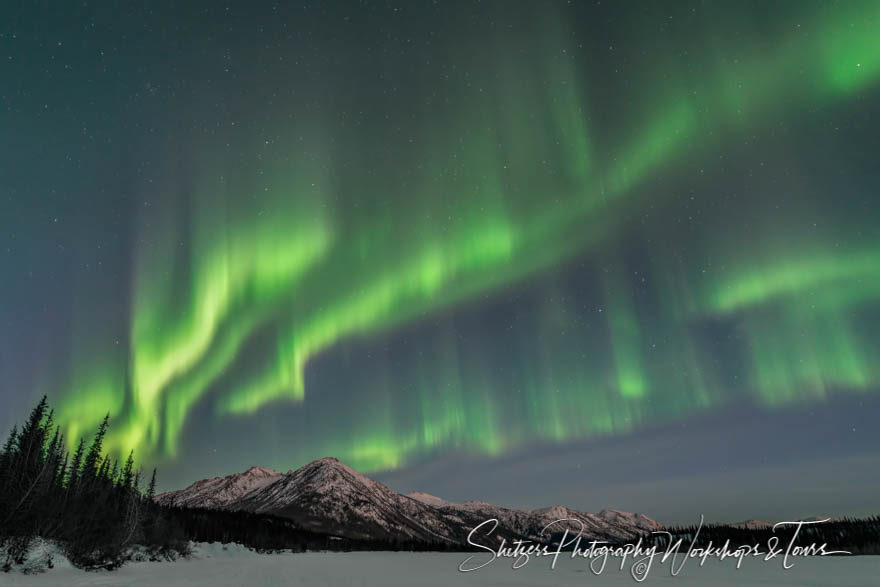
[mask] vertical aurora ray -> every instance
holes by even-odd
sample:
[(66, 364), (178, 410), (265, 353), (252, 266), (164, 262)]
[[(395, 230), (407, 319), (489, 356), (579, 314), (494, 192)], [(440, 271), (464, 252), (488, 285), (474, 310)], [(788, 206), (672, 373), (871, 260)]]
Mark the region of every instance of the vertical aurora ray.
[[(202, 406), (217, 419), (254, 419), (268, 406), (289, 402), (307, 411), (314, 393), (352, 396), (361, 420), (301, 432), (306, 441), (293, 458), (307, 460), (317, 450), (334, 454), (365, 470), (393, 467), (447, 449), (498, 455), (533, 441), (556, 442), (627, 432), (640, 423), (752, 397), (773, 405), (820, 398), (836, 391), (875, 389), (880, 375), (871, 358), (879, 349), (857, 320), (880, 299), (879, 254), (868, 219), (863, 243), (841, 232), (801, 236), (795, 219), (780, 216), (782, 237), (741, 245), (742, 229), (715, 217), (704, 232), (684, 237), (697, 263), (686, 266), (675, 252), (655, 245), (666, 233), (649, 227), (683, 215), (688, 180), (675, 175), (701, 172), (784, 115), (805, 117), (872, 91), (880, 76), (880, 42), (874, 37), (880, 9), (862, 6), (828, 16), (800, 14), (811, 33), (786, 29), (758, 52), (724, 40), (686, 67), (660, 67), (679, 52), (663, 37), (656, 55), (642, 56), (633, 84), (617, 80), (614, 68), (631, 66), (625, 59), (608, 66), (575, 43), (576, 26), (562, 26), (563, 12), (522, 22), (533, 35), (525, 42), (501, 30), (484, 37), (461, 30), (461, 47), (444, 46), (469, 67), (446, 68), (438, 83), (427, 68), (409, 77), (418, 99), (384, 104), (306, 101), (302, 118), (277, 124), (287, 136), (274, 151), (253, 136), (240, 157), (217, 146), (240, 131), (196, 143), (192, 166), (165, 178), (136, 216), (128, 336), (119, 353), (99, 349), (78, 363), (62, 396), (59, 417), (73, 438), (109, 412), (119, 420), (109, 444), (120, 451), (135, 448), (157, 459), (178, 454), (191, 415)], [(429, 357), (382, 374), (381, 383), (345, 381), (356, 389), (311, 388), (308, 371), (315, 360), (354, 340), (361, 343), (439, 314), (486, 303), (585, 257), (580, 278), (592, 284), (577, 304), (561, 285), (551, 307), (525, 308), (525, 327), (506, 350), (477, 349), (446, 335)], [(650, 262), (637, 283), (628, 257), (641, 246)], [(266, 136), (280, 117), (275, 110), (258, 127)], [(729, 341), (715, 347), (704, 341), (723, 328)], [(761, 236), (778, 228), (755, 221)], [(354, 117), (371, 108), (385, 116)], [(738, 358), (724, 367), (727, 351)]]
[(647, 387), (642, 369), (640, 323), (631, 299), (633, 287), (620, 276), (604, 276), (608, 320), (609, 340), (613, 351), (616, 370), (616, 388), (622, 396), (629, 398), (638, 398), (645, 395)]

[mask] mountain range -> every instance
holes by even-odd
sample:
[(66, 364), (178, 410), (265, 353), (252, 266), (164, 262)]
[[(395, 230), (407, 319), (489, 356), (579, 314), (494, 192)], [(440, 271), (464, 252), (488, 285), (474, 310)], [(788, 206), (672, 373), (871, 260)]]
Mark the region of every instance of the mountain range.
[[(465, 544), (469, 533), (473, 528), (489, 519), (498, 519), (498, 527), (488, 536), (488, 528), (480, 533), (480, 543), (485, 544), (505, 538), (509, 541), (519, 539), (546, 541), (559, 536), (566, 528), (572, 533), (580, 532), (586, 538), (618, 543), (628, 541), (662, 527), (658, 522), (641, 514), (610, 510), (588, 513), (559, 506), (530, 510), (509, 509), (478, 501), (456, 503), (422, 492), (403, 495), (363, 475), (332, 457), (326, 457), (295, 470), (282, 473), (263, 467), (252, 467), (244, 472), (195, 482), (187, 488), (158, 495), (155, 500), (164, 506), (215, 509), (268, 514), (289, 519), (303, 529), (352, 539), (426, 543)], [(567, 520), (553, 525), (552, 532), (541, 533), (547, 525), (558, 520)]]

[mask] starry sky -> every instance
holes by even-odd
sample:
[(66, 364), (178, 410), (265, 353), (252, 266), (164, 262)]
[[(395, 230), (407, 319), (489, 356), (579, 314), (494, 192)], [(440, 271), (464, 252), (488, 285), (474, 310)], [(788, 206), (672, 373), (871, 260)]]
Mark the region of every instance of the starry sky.
[(880, 5), (874, 2), (356, 2), (288, 3), (240, 2), (60, 3), (9, 1), (0, 10), (0, 431), (7, 431), (45, 393), (71, 444), (111, 414), (110, 449), (159, 467), (163, 490), (259, 464), (286, 471), (329, 454), (396, 487), (531, 508), (559, 502), (591, 511), (611, 506), (644, 512), (664, 521), (876, 512), (880, 435), (872, 424), (880, 413), (880, 171)]

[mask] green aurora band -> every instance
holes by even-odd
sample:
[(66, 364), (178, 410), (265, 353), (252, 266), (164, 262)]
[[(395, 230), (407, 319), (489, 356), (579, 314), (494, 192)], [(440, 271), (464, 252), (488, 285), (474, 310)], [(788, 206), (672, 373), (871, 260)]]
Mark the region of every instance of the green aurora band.
[[(221, 419), (248, 418), (282, 402), (303, 402), (311, 392), (309, 364), (345, 341), (389, 335), (429, 316), (485, 299), (584, 256), (599, 305), (588, 328), (572, 318), (582, 312), (560, 284), (557, 298), (523, 319), (530, 336), (476, 358), (461, 351), (451, 330), (424, 342), (421, 358), (365, 383), (355, 396), (358, 417), (277, 459), (287, 466), (330, 453), (364, 471), (393, 468), (440, 450), (460, 449), (495, 456), (535, 441), (560, 442), (628, 431), (652, 418), (673, 418), (748, 396), (769, 406), (822, 397), (834, 391), (864, 392), (880, 386), (880, 339), (860, 324), (859, 314), (880, 299), (880, 247), (875, 234), (797, 233), (792, 225), (762, 227), (744, 244), (742, 226), (719, 219), (695, 244), (707, 263), (681, 263), (673, 252), (650, 244), (659, 233), (639, 220), (645, 210), (677, 207), (685, 197), (667, 186), (670, 169), (695, 170), (735, 144), (738, 150), (761, 125), (875, 92), (880, 76), (880, 7), (848, 2), (826, 16), (821, 8), (803, 23), (739, 51), (738, 60), (707, 56), (697, 71), (646, 69), (640, 86), (658, 90), (649, 97), (622, 95), (612, 121), (602, 121), (591, 98), (591, 79), (580, 70), (560, 15), (536, 18), (541, 41), (526, 65), (503, 57), (516, 50), (502, 38), (479, 41), (496, 49), (473, 58), (470, 71), (485, 73), (484, 101), (466, 105), (426, 97), (412, 141), (396, 137), (387, 148), (396, 158), (349, 183), (338, 180), (360, 145), (347, 146), (354, 136), (388, 137), (378, 125), (334, 136), (320, 114), (279, 134), (295, 138), (261, 158), (260, 186), (237, 174), (235, 156), (208, 142), (195, 148), (187, 187), (171, 177), (156, 188), (161, 204), (140, 210), (134, 253), (128, 339), (111, 346), (97, 330), (74, 354), (57, 416), (72, 443), (110, 412), (114, 424), (108, 445), (119, 452), (135, 449), (150, 462), (175, 457), (188, 421), (199, 404)], [(701, 344), (699, 330), (729, 324), (738, 336), (723, 350)], [(494, 354), (534, 358), (498, 378), (480, 366)], [(648, 252), (647, 267), (616, 252), (624, 242)], [(741, 385), (735, 390), (715, 366), (729, 359)], [(475, 74), (444, 89), (452, 97), (481, 78)], [(576, 350), (558, 332), (580, 339)], [(347, 204), (353, 197), (362, 204), (357, 213)], [(260, 191), (259, 205), (243, 195)]]

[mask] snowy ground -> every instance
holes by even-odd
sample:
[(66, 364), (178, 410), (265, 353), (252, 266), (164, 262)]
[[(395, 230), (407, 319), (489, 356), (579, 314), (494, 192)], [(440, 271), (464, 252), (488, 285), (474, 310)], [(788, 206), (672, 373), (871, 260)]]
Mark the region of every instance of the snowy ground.
[[(431, 553), (317, 553), (261, 555), (234, 545), (205, 544), (197, 546), (193, 558), (165, 563), (135, 562), (113, 572), (84, 572), (71, 567), (63, 561), (56, 561), (55, 567), (42, 574), (0, 573), (0, 585), (21, 586), (159, 586), (164, 587), (206, 585), (228, 586), (295, 585), (344, 587), (353, 586), (411, 587), (415, 585), (430, 587), (462, 586), (609, 585), (638, 585), (625, 571), (609, 568), (600, 576), (591, 575), (586, 562), (560, 558), (556, 570), (550, 570), (547, 561), (534, 560), (520, 570), (512, 570), (508, 560), (498, 560), (487, 567), (474, 572), (462, 573), (457, 569), (467, 554)], [(868, 587), (880, 584), (880, 556), (797, 558), (793, 569), (783, 570), (780, 562), (749, 560), (738, 571), (732, 561), (708, 561), (702, 569), (696, 561), (689, 561), (677, 577), (670, 577), (668, 565), (655, 565), (645, 583), (650, 584), (683, 587), (761, 585)]]

